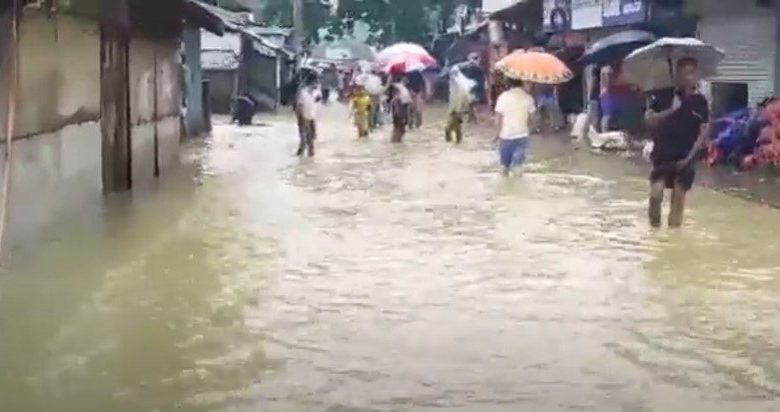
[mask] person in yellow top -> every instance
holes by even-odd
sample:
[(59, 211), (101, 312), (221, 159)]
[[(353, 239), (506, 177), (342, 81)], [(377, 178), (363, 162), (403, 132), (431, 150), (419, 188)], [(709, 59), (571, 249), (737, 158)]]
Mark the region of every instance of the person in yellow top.
[(372, 100), (364, 86), (360, 85), (356, 87), (350, 102), (353, 118), (358, 131), (358, 137), (363, 138), (368, 137), (369, 133), (369, 118), (371, 111)]

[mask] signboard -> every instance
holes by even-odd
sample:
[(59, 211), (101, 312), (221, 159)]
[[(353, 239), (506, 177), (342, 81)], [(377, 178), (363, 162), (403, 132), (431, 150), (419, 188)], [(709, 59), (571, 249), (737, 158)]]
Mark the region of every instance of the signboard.
[(647, 7), (644, 0), (602, 0), (603, 4), (603, 26), (614, 26), (630, 24), (642, 22), (646, 20)]
[(571, 29), (571, 0), (544, 0), (543, 7), (543, 27), (546, 32), (558, 32)]
[(646, 21), (648, 8), (645, 0), (543, 0), (543, 27), (545, 32), (560, 32), (568, 30), (576, 30), (603, 27), (627, 25)]
[(602, 5), (600, 0), (571, 0), (571, 28), (575, 30), (580, 29), (584, 29), (598, 27), (602, 27)]

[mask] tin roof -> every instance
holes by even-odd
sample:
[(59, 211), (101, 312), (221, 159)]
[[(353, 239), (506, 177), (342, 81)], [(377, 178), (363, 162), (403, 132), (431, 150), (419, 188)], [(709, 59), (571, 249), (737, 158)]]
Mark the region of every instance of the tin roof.
[(247, 36), (255, 42), (254, 47), (259, 53), (270, 56), (274, 56), (280, 52), (290, 57), (291, 52), (284, 47), (284, 42), (273, 38), (276, 37), (289, 35), (290, 29), (274, 27), (261, 26), (250, 19), (247, 14), (243, 13), (234, 12), (206, 3), (200, 0), (186, 0), (188, 5), (210, 21), (221, 30), (209, 30), (220, 35), (232, 32), (241, 34)]

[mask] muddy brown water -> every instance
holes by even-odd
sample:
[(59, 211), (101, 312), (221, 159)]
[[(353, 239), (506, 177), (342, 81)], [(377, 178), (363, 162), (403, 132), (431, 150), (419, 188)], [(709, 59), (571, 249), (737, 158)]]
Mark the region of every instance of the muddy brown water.
[(327, 110), (316, 159), (294, 159), (295, 127), (288, 117), (268, 118), (265, 127), (218, 126), (214, 139), (186, 149), (182, 168), (164, 179), (153, 193), (112, 200), (101, 217), (57, 226), (35, 246), (18, 252), (0, 276), (0, 410), (5, 411), (521, 411), (780, 411), (780, 211), (702, 188), (693, 192), (685, 229), (650, 231), (644, 219), (646, 183), (638, 168), (619, 159), (571, 150), (551, 140), (534, 139), (530, 163), (522, 177), (506, 180), (499, 177), (488, 136), (469, 134), (463, 147), (444, 145), (438, 121), (409, 136), (405, 145), (390, 145), (387, 133), (357, 142), (343, 112)]

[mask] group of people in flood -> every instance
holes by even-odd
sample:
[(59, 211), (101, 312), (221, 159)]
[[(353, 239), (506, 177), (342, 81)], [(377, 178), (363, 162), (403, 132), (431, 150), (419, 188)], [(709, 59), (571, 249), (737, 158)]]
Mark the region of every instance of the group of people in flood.
[[(669, 227), (681, 227), (687, 191), (691, 190), (695, 177), (695, 165), (706, 146), (709, 117), (708, 102), (698, 89), (700, 79), (696, 59), (679, 59), (674, 69), (676, 86), (670, 107), (662, 108), (648, 108), (645, 121), (653, 132), (655, 144), (650, 157), (653, 165), (649, 178), (651, 185), (648, 209), (648, 217), (653, 228), (661, 226), (661, 209), (666, 189), (671, 192), (671, 209), (668, 220)], [(388, 118), (392, 126), (391, 143), (402, 143), (407, 130), (422, 126), (426, 86), (422, 73), (415, 72), (400, 76), (368, 71), (355, 73), (343, 93), (349, 106), (357, 137), (366, 138)], [(495, 125), (495, 139), (501, 171), (506, 175), (526, 161), (530, 135), (538, 130), (533, 119), (551, 111), (553, 88), (541, 90), (543, 98), (539, 98), (540, 86), (504, 77), (502, 89), (495, 100), (492, 112)], [(335, 81), (326, 75), (321, 78), (312, 70), (308, 75), (304, 69), (294, 103), (300, 134), (300, 143), (296, 155), (314, 156), (319, 106), (329, 102)], [(445, 141), (459, 143), (463, 140), (463, 125), (474, 113), (474, 105), (477, 101), (478, 82), (464, 74), (464, 66), (456, 65), (449, 70), (449, 100), (447, 120), (444, 127)], [(606, 117), (619, 109), (614, 97), (603, 105), (608, 108), (614, 106), (615, 110), (606, 110)], [(559, 125), (555, 119), (550, 124)]]
[(359, 67), (342, 78), (334, 65), (321, 71), (306, 67), (299, 70), (289, 86), (295, 90), (286, 102), (293, 106), (298, 119), (300, 144), (297, 154), (313, 156), (316, 137), (318, 106), (332, 104), (336, 95), (338, 100), (348, 104), (351, 118), (359, 138), (366, 138), (389, 118), (393, 128), (391, 142), (400, 143), (408, 130), (421, 127), (423, 123), (423, 108), (427, 93), (427, 83), (421, 71), (414, 71), (403, 74), (389, 74)]

